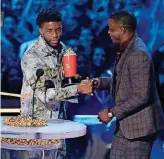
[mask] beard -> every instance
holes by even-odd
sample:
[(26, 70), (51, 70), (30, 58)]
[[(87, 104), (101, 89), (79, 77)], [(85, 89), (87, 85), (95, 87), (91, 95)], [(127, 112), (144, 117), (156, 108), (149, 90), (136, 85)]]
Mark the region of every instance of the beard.
[(49, 46), (55, 49), (57, 48), (60, 42), (58, 40), (58, 43), (54, 46), (47, 40), (44, 38), (44, 39)]
[(45, 35), (41, 35), (44, 40), (45, 40), (46, 44), (47, 44), (51, 47), (55, 49), (59, 46), (60, 42), (60, 39), (58, 42), (55, 46), (50, 43), (49, 40), (48, 40), (43, 36)]

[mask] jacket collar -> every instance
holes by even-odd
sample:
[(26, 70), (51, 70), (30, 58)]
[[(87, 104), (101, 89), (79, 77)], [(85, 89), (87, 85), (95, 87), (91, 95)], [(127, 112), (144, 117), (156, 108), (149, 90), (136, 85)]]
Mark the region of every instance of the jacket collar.
[(62, 56), (66, 48), (66, 47), (63, 42), (60, 41), (58, 46), (55, 48), (53, 48), (47, 44), (47, 43), (42, 36), (39, 36), (38, 41), (39, 45), (43, 48), (42, 49), (44, 56), (52, 56), (53, 55), (57, 57), (59, 56), (59, 54)]

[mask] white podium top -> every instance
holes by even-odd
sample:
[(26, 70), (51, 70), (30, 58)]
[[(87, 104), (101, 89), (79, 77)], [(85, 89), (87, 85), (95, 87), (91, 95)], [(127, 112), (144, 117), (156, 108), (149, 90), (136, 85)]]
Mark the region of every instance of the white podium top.
[(83, 136), (86, 134), (86, 125), (79, 123), (67, 120), (56, 119), (48, 120), (48, 126), (40, 127), (19, 127), (4, 125), (3, 122), (3, 118), (5, 117), (0, 117), (1, 123), (1, 128), (0, 133), (1, 131), (1, 137), (10, 138), (14, 138), (33, 139), (59, 139), (74, 138), (78, 137)]

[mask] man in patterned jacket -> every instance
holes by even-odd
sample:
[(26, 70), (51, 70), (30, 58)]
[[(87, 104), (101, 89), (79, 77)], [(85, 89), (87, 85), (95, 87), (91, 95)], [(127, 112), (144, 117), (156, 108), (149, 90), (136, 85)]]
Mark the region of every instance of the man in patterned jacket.
[[(21, 94), (22, 94), (21, 103), (21, 115), (32, 115), (33, 95), (33, 89), (36, 88), (35, 92), (34, 109), (34, 117), (46, 120), (50, 118), (56, 118), (59, 116), (55, 113), (60, 109), (61, 101), (77, 102), (76, 96), (80, 93), (85, 93), (83, 90), (84, 84), (74, 85), (63, 88), (61, 86), (63, 78), (62, 69), (62, 57), (66, 48), (66, 47), (60, 40), (62, 33), (61, 14), (54, 9), (53, 8), (42, 10), (39, 14), (37, 18), (37, 23), (39, 27), (40, 37), (39, 35), (38, 41), (31, 45), (24, 54), (21, 60), (21, 65), (23, 73), (23, 82)], [(42, 69), (44, 73), (39, 79), (35, 87), (35, 83), (37, 78), (36, 73), (38, 69)], [(46, 89), (45, 84), (47, 80), (51, 81), (51, 87), (55, 87), (53, 88)], [(89, 92), (93, 91), (92, 90), (92, 86), (84, 86), (87, 87)], [(30, 153), (33, 155), (34, 153)]]
[(155, 77), (153, 67), (152, 60), (145, 45), (135, 32), (137, 26), (137, 22), (135, 17), (129, 13), (125, 11), (120, 11), (115, 13), (110, 17), (108, 22), (109, 28), (108, 32), (113, 42), (120, 44), (120, 49), (117, 55), (114, 67), (114, 74), (113, 78), (99, 78), (92, 80), (93, 87), (99, 89), (111, 89), (115, 101), (115, 105), (112, 109), (108, 109), (104, 110), (99, 113), (98, 117), (100, 121), (106, 123), (110, 122), (113, 117), (116, 116), (116, 129), (114, 137), (112, 142), (112, 146), (110, 156), (111, 159), (149, 159), (152, 147), (153, 142), (155, 139), (158, 132), (164, 128), (164, 118), (161, 107), (155, 83)]
[[(38, 69), (42, 69), (44, 72), (43, 76), (41, 76), (36, 85), (35, 97), (34, 116), (41, 119), (56, 118), (56, 113), (50, 110), (59, 109), (61, 101), (66, 101), (68, 98), (77, 96), (78, 93), (82, 93), (81, 91), (83, 86), (79, 85), (69, 86), (61, 89), (61, 84), (63, 79), (62, 68), (62, 57), (66, 48), (66, 47), (60, 40), (62, 33), (61, 14), (54, 9), (45, 9), (47, 10), (42, 10), (39, 14), (37, 18), (37, 23), (39, 27), (40, 37), (39, 35), (38, 41), (31, 46), (27, 50), (24, 54), (21, 60), (21, 64), (23, 75), (23, 82), (21, 94), (22, 94), (21, 103), (21, 115), (32, 115), (32, 102), (33, 98), (32, 96), (35, 83), (37, 78), (36, 73)], [(46, 87), (44, 86), (46, 80), (51, 80), (55, 88), (49, 88), (46, 92), (46, 96), (45, 93)], [(68, 100), (72, 102), (77, 102), (76, 98)]]

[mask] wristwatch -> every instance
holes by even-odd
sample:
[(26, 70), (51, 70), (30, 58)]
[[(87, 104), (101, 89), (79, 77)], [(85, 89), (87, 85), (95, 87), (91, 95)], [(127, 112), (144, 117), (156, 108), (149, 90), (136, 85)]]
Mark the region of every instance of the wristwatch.
[(108, 115), (109, 118), (112, 118), (113, 116), (112, 112), (109, 112)]
[(111, 109), (108, 109), (108, 116), (109, 118), (113, 118), (114, 116), (113, 111), (112, 113)]
[(99, 78), (94, 78), (92, 81), (93, 88), (97, 88), (97, 87), (99, 83)]

